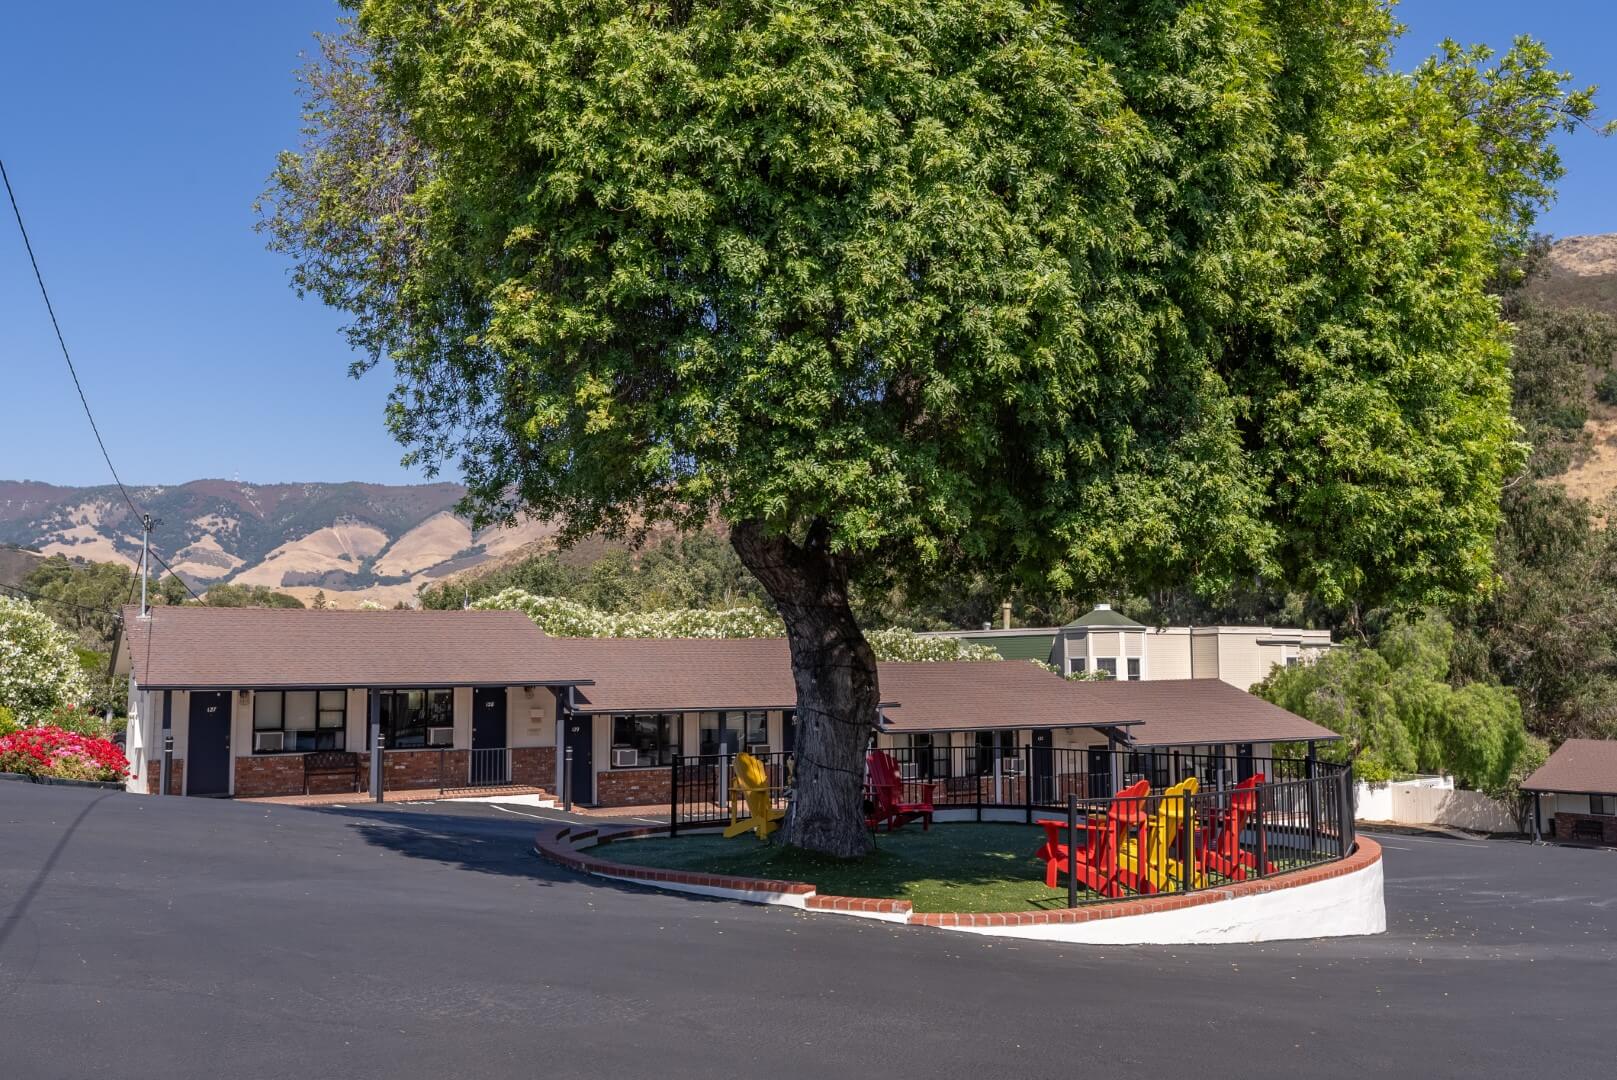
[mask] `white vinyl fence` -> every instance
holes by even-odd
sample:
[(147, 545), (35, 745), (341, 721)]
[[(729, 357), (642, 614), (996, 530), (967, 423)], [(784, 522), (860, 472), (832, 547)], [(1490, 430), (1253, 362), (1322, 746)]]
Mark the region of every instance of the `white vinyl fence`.
[(1412, 780), (1374, 784), (1361, 782), (1356, 785), (1356, 817), (1360, 820), (1416, 825), (1435, 824), (1486, 832), (1517, 832), (1520, 826), (1511, 807), (1480, 792), (1455, 789), (1452, 777), (1419, 777)]

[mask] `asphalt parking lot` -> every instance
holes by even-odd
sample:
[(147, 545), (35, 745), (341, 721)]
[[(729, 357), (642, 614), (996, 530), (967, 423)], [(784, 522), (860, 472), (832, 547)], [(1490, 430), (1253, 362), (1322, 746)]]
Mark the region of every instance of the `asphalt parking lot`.
[(1389, 933), (1378, 937), (1236, 946), (1091, 948), (987, 939), (672, 895), (578, 877), (530, 854), (534, 809), (435, 804), (309, 809), (0, 784), (0, 1076), (19, 1079), (105, 1077), (810, 1077), (1052, 1077), (1198, 1073), (1205, 1076), (1601, 1075), (1614, 1060), (1605, 1016), (1617, 984), (1617, 853), (1403, 835), (1379, 836), (1385, 848)]

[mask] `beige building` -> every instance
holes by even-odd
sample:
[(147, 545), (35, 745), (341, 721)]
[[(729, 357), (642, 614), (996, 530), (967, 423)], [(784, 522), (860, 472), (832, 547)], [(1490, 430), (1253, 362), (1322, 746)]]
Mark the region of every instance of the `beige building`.
[(946, 632), (936, 634), (993, 646), (1008, 658), (1044, 658), (1063, 675), (1099, 673), (1123, 681), (1190, 679), (1217, 679), (1246, 691), (1276, 667), (1310, 662), (1332, 647), (1330, 631), (1248, 626), (1184, 626), (1150, 627), (1129, 618), (1104, 603), (1063, 627)]

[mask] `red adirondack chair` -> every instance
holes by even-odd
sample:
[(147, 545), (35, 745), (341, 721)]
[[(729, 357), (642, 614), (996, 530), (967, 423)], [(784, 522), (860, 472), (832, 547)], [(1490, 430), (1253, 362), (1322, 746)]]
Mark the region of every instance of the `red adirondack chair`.
[[(1228, 808), (1216, 813), (1211, 822), (1200, 855), (1204, 870), (1213, 871), (1233, 880), (1243, 880), (1259, 867), (1259, 854), (1241, 848), (1241, 838), (1244, 830), (1248, 828), (1258, 811), (1259, 786), (1265, 782), (1265, 774), (1257, 773), (1240, 782), (1231, 793)], [(1273, 873), (1274, 866), (1267, 858), (1267, 851), (1262, 851), (1264, 873)]]
[(916, 799), (906, 799), (906, 784), (894, 759), (884, 751), (873, 750), (867, 753), (867, 785), (870, 807), (866, 820), (867, 828), (878, 831), (883, 825), (890, 832), (913, 820), (922, 820), (924, 832), (930, 828), (934, 811), (934, 785), (930, 782), (910, 782), (909, 786), (915, 789)]
[(1063, 820), (1041, 819), (1037, 822), (1045, 831), (1046, 839), (1036, 856), (1045, 862), (1045, 884), (1056, 889), (1060, 872), (1073, 873), (1086, 888), (1101, 895), (1114, 898), (1124, 895), (1124, 886), (1141, 891), (1141, 874), (1122, 865), (1118, 856), (1130, 834), (1138, 832), (1147, 822), (1146, 804), (1150, 791), (1149, 781), (1140, 780), (1119, 792), (1110, 802), (1105, 814), (1091, 814), (1079, 827), (1083, 846), (1075, 853), (1069, 852), (1067, 823)]

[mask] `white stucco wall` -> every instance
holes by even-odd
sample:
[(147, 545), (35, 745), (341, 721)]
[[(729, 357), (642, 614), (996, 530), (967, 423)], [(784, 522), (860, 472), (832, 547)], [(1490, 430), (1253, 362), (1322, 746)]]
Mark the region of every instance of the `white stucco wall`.
[(1149, 944), (1206, 944), (1270, 941), (1378, 934), (1386, 930), (1382, 863), (1380, 859), (1355, 872), (1305, 885), (1174, 910), (1068, 924), (1058, 923), (991, 928), (951, 927), (947, 929), (980, 935), (1100, 945)]

